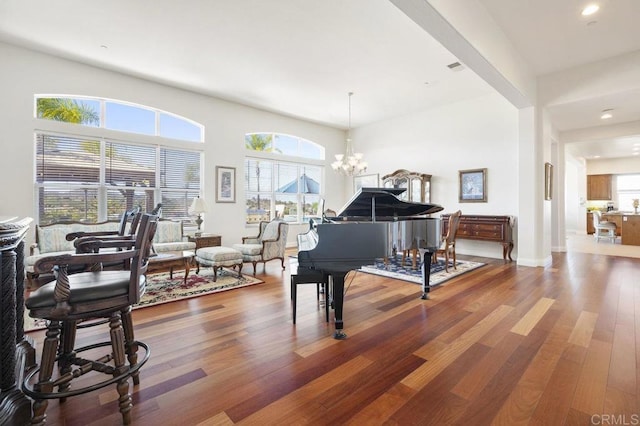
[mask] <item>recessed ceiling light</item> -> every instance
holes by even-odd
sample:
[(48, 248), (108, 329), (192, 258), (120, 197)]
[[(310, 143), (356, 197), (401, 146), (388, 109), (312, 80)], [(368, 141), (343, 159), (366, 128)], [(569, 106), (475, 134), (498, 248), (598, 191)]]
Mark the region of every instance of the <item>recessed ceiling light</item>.
[(612, 114), (613, 109), (606, 109), (602, 111), (601, 119), (608, 119), (612, 118), (613, 115)]
[(640, 152), (634, 152), (635, 153), (631, 154), (635, 156), (640, 155)]
[(595, 155), (591, 158), (600, 158), (600, 156), (599, 155)]
[(587, 5), (581, 12), (582, 16), (587, 16), (591, 15), (595, 13), (599, 10), (599, 6), (596, 4), (589, 4), (591, 5)]

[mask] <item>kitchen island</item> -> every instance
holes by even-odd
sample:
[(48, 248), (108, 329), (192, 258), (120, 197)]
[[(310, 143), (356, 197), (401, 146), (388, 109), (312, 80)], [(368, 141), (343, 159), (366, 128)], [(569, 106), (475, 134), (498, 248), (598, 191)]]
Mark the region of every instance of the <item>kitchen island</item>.
[(640, 214), (635, 214), (632, 212), (607, 212), (602, 215), (604, 220), (610, 221), (616, 223), (617, 229), (617, 235), (621, 235), (621, 243), (628, 245), (640, 245)]

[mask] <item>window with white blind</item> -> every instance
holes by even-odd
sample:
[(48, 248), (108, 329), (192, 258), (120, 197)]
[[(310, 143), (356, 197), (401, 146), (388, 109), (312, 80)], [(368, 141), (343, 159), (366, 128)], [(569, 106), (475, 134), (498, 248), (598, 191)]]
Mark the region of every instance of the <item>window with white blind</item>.
[[(123, 101), (102, 98), (59, 95), (35, 95), (35, 116), (39, 121), (39, 131), (35, 134), (37, 210), (39, 214), (39, 223), (44, 224), (60, 221), (83, 221), (90, 222), (119, 219), (123, 212), (137, 206), (143, 211), (150, 211), (159, 203), (163, 204), (162, 218), (191, 220), (188, 209), (193, 199), (200, 196), (200, 167), (202, 153), (189, 142), (203, 142), (204, 126), (192, 120), (158, 109)], [(58, 135), (60, 126), (47, 124), (53, 121), (64, 122), (70, 134)], [(111, 140), (112, 130), (121, 132), (120, 140)]]
[(36, 182), (38, 198), (37, 203), (40, 224), (62, 221), (80, 221), (93, 222), (105, 220), (117, 220), (125, 210), (138, 206), (144, 211), (151, 211), (158, 202), (163, 204), (163, 218), (191, 220), (188, 209), (192, 199), (200, 195), (200, 153), (155, 145), (141, 145), (105, 139), (51, 134), (40, 132), (36, 134)]

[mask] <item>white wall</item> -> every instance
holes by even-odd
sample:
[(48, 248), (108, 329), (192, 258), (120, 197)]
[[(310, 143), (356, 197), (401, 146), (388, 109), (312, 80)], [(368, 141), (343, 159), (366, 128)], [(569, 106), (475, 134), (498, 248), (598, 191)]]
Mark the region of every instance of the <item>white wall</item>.
[[(495, 94), (472, 100), (456, 103), (362, 127), (353, 131), (354, 146), (364, 152), (370, 167), (368, 173), (378, 173), (380, 177), (401, 168), (432, 175), (432, 202), (442, 205), (445, 213), (461, 209), (463, 214), (508, 215), (518, 216), (518, 110), (499, 95)], [(458, 170), (487, 168), (487, 203), (458, 203)], [(498, 244), (465, 240), (458, 240), (456, 252), (491, 257), (502, 258), (502, 246)]]
[[(34, 216), (34, 150), (33, 135), (39, 121), (34, 118), (34, 94), (63, 94), (93, 96), (122, 100), (158, 108), (190, 118), (203, 124), (206, 128), (202, 177), (204, 198), (209, 201), (211, 212), (204, 215), (204, 231), (221, 234), (224, 245), (240, 242), (241, 236), (254, 234), (256, 229), (247, 229), (244, 222), (244, 190), (243, 185), (244, 135), (249, 132), (270, 131), (296, 135), (323, 145), (326, 149), (326, 193), (327, 205), (341, 205), (345, 202), (344, 186), (351, 183), (331, 172), (330, 163), (336, 153), (343, 152), (345, 131), (267, 112), (191, 92), (88, 66), (0, 43), (0, 56), (2, 63), (0, 70), (0, 91), (2, 98), (0, 105), (0, 146), (4, 155), (0, 156), (3, 183), (0, 187), (0, 216)], [(214, 194), (215, 166), (236, 167), (237, 203), (216, 203)], [(289, 242), (294, 242), (296, 233), (306, 231), (308, 225), (290, 228)], [(33, 230), (28, 239), (32, 241)]]

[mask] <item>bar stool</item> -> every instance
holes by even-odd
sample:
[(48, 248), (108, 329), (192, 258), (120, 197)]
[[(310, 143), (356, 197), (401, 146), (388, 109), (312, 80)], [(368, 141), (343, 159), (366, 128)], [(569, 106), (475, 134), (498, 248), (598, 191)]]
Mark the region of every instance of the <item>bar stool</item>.
[[(139, 302), (146, 285), (146, 273), (151, 244), (157, 226), (157, 216), (146, 214), (141, 218), (133, 249), (106, 253), (94, 252), (97, 248), (126, 248), (131, 246), (131, 240), (119, 239), (102, 240), (91, 237), (77, 243), (83, 254), (69, 254), (42, 258), (33, 266), (39, 274), (56, 269), (56, 280), (42, 286), (30, 295), (25, 303), (31, 317), (47, 320), (47, 331), (43, 346), (41, 362), (38, 368), (28, 374), (22, 385), (23, 391), (34, 400), (31, 425), (44, 425), (48, 400), (58, 398), (62, 402), (68, 397), (86, 393), (115, 383), (119, 396), (118, 401), (124, 424), (130, 424), (132, 403), (129, 387), (128, 378), (132, 377), (134, 385), (139, 384), (139, 369), (148, 360), (150, 353), (148, 346), (142, 342), (135, 340), (131, 312), (132, 305)], [(111, 340), (75, 349), (77, 322), (107, 317)], [(92, 371), (104, 373), (110, 376), (102, 381), (75, 389), (71, 388), (72, 380)], [(109, 352), (95, 360), (82, 359), (79, 353), (109, 346)], [(101, 270), (102, 263), (119, 262), (130, 261), (130, 270)], [(91, 271), (68, 275), (68, 265), (92, 265)], [(138, 360), (138, 347), (145, 349), (143, 360)], [(54, 367), (57, 361), (59, 373), (54, 376)], [(32, 382), (37, 373), (37, 382)]]

